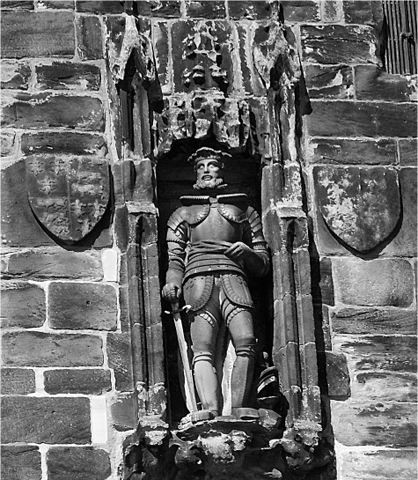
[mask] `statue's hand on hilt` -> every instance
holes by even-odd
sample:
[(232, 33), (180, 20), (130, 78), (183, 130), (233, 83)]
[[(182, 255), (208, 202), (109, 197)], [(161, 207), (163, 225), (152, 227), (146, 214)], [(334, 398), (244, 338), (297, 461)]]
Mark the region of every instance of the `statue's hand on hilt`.
[(178, 303), (182, 292), (181, 287), (173, 283), (168, 283), (163, 287), (162, 292), (162, 297), (166, 300), (170, 302), (171, 304), (175, 303)]

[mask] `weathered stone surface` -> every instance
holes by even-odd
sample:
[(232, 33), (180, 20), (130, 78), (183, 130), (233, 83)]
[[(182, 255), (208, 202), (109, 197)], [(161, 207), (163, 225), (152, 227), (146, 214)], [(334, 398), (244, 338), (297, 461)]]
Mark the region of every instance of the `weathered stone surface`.
[(16, 135), (16, 133), (12, 132), (2, 132), (1, 135), (1, 152), (0, 150), (1, 157), (6, 157), (13, 154), (15, 149)]
[[(101, 25), (99, 18), (91, 16), (83, 16), (77, 18), (76, 23), (77, 47), (77, 52), (81, 60), (94, 60), (103, 58), (103, 45)], [(87, 4), (93, 4), (97, 2), (83, 2)], [(96, 3), (102, 3), (101, 1)]]
[(344, 18), (347, 23), (353, 23), (362, 25), (367, 24), (373, 25), (374, 21), (372, 6), (372, 1), (358, 1), (354, 2), (350, 0), (343, 1)]
[(5, 333), (3, 337), (3, 344), (2, 357), (5, 365), (12, 366), (64, 367), (91, 366), (101, 366), (103, 363), (102, 341), (100, 337), (90, 335), (52, 334), (32, 331), (30, 332), (15, 332)]
[(414, 279), (413, 268), (407, 260), (399, 259), (379, 259), (367, 261), (353, 258), (332, 258), (333, 265), (334, 283), (338, 300), (346, 304), (364, 306), (382, 306), (409, 307), (414, 299)]
[(103, 272), (99, 252), (77, 252), (53, 250), (42, 252), (29, 252), (13, 254), (9, 258), (8, 266), (4, 274), (9, 278), (18, 277), (20, 278), (31, 277), (31, 279), (52, 279), (56, 278), (69, 279), (81, 279), (97, 281), (103, 279)]
[(73, 56), (75, 49), (74, 27), (73, 23), (74, 17), (72, 13), (68, 12), (17, 12), (3, 12), (1, 19), (1, 53), (3, 58), (41, 57), (52, 56)]
[(107, 154), (107, 148), (105, 139), (99, 135), (85, 133), (61, 132), (55, 132), (51, 133), (45, 132), (39, 132), (37, 133), (23, 134), (21, 142), (22, 144), (22, 150), (26, 155), (39, 154), (52, 154), (97, 155), (103, 157)]
[(44, 290), (38, 286), (26, 283), (9, 283), (3, 282), (3, 288), (1, 292), (1, 324), (2, 328), (13, 327), (28, 328), (41, 327), (46, 320), (46, 302)]
[(418, 152), (418, 148), (417, 139), (399, 139), (400, 161), (400, 166), (417, 166), (417, 162), (418, 158), (417, 154)]
[(34, 9), (34, 4), (33, 0), (2, 0), (0, 5), (1, 9), (32, 10)]
[[(55, 9), (69, 9), (73, 10), (74, 8), (74, 0), (42, 0), (42, 4), (44, 8)], [(42, 8), (41, 7), (39, 3), (38, 5), (38, 9)]]
[(352, 68), (347, 66), (332, 66), (310, 65), (306, 65), (304, 70), (306, 81), (306, 86), (309, 92), (309, 98), (333, 98), (348, 99), (353, 98), (354, 94)]
[(90, 0), (76, 0), (76, 10), (80, 12), (89, 13), (106, 14), (113, 13), (111, 14), (123, 13), (124, 9), (122, 2), (113, 0), (104, 0), (100, 1)]
[(350, 376), (345, 355), (328, 351), (325, 352), (326, 366), (326, 374), (328, 389), (328, 396), (334, 400), (344, 400), (350, 397)]
[(363, 402), (347, 401), (345, 402), (332, 402), (332, 414), (334, 435), (336, 440), (346, 446), (353, 446), (366, 445), (375, 446), (408, 447), (416, 446), (416, 407), (406, 404), (399, 403)]
[(310, 161), (314, 163), (326, 163), (370, 165), (385, 164), (395, 164), (396, 161), (397, 149), (396, 141), (387, 139), (377, 140), (331, 139), (333, 138), (325, 139), (315, 138), (311, 140), (310, 150), (313, 154), (309, 156)]
[(194, 1), (194, 0), (186, 4), (186, 15), (191, 18), (197, 18), (199, 17), (207, 19), (221, 18), (225, 18), (226, 14), (225, 3), (221, 1), (213, 1), (209, 2), (205, 1)]
[(108, 334), (107, 350), (110, 368), (114, 369), (116, 384), (116, 389), (121, 392), (129, 392), (133, 391), (133, 373), (132, 369), (131, 338), (130, 333), (126, 333), (122, 334)]
[(20, 63), (6, 60), (1, 62), (1, 89), (14, 89), (27, 90), (29, 86), (29, 83), (31, 75), (31, 71), (30, 66), (26, 63)]
[(392, 450), (344, 451), (338, 458), (340, 477), (341, 480), (357, 480), (361, 479), (374, 480), (392, 480), (396, 478), (398, 480), (411, 480), (417, 478), (417, 471), (416, 450)]
[(118, 394), (111, 399), (111, 405), (112, 423), (115, 429), (119, 431), (126, 431), (137, 428), (136, 409), (136, 397), (131, 394)]
[(319, 13), (319, 6), (318, 2), (312, 0), (298, 1), (292, 0), (288, 0), (281, 3), (283, 10), (283, 15), (285, 23), (307, 22), (307, 23), (319, 21), (320, 18)]
[(64, 478), (70, 478), (73, 480), (104, 480), (110, 478), (111, 470), (109, 455), (105, 450), (89, 447), (57, 447), (49, 449), (47, 456), (48, 480), (61, 480)]
[(417, 364), (416, 359), (416, 338), (412, 337), (392, 336), (352, 336), (352, 337), (336, 335), (333, 342), (335, 349), (346, 354), (349, 365), (350, 372), (357, 373), (369, 370), (378, 370), (392, 372), (396, 372), (415, 373)]
[(68, 369), (63, 370), (50, 370), (44, 372), (44, 387), (46, 392), (50, 394), (74, 394), (101, 395), (111, 390), (111, 378), (109, 370), (99, 369)]
[(343, 14), (342, 3), (338, 0), (325, 0), (320, 3), (321, 9), (321, 19), (326, 23), (338, 23), (342, 22)]
[(319, 278), (320, 299), (322, 303), (327, 305), (334, 306), (334, 287), (332, 275), (332, 266), (330, 258), (322, 258), (320, 262), (320, 280)]
[(399, 221), (401, 210), (400, 195), (397, 172), (393, 169), (382, 168), (362, 169), (355, 167), (315, 167), (313, 172), (316, 189), (317, 199), (321, 213), (331, 231), (348, 246), (360, 252), (368, 252), (383, 242), (391, 235)]
[(35, 69), (37, 77), (37, 83), (40, 90), (56, 89), (61, 90), (99, 90), (100, 86), (100, 71), (99, 66), (73, 63), (53, 62), (52, 64), (36, 66)]
[(405, 402), (412, 403), (416, 402), (417, 396), (417, 380), (416, 375), (406, 373), (384, 372), (363, 372), (355, 375), (351, 387), (352, 398), (358, 401), (362, 399), (378, 401), (401, 402)]
[(30, 394), (35, 392), (35, 374), (33, 370), (28, 369), (6, 368), (1, 368), (1, 391), (2, 395), (25, 395)]
[(370, 63), (376, 63), (375, 53), (373, 47), (375, 43), (375, 39), (372, 27), (362, 26), (325, 25), (320, 27), (312, 26), (302, 26), (301, 33), (303, 60), (308, 62), (326, 64), (346, 64), (349, 58), (351, 64), (372, 62)]
[(13, 396), (2, 398), (2, 428), (1, 435), (2, 443), (24, 442), (29, 443), (66, 444), (85, 444), (91, 441), (90, 427), (90, 401), (86, 398), (75, 397), (69, 398), (34, 397)]
[(406, 77), (399, 75), (387, 74), (385, 70), (373, 65), (363, 65), (355, 67), (355, 88), (357, 100), (378, 100), (398, 102), (403, 102), (412, 101), (414, 96), (416, 96), (416, 88), (413, 87)]
[(163, 94), (168, 95), (172, 92), (172, 80), (168, 68), (169, 61), (168, 42), (168, 27), (166, 22), (154, 22), (152, 29), (152, 39), (154, 46), (154, 54), (156, 67), (158, 78)]
[(372, 102), (312, 101), (313, 113), (305, 118), (308, 132), (310, 136), (338, 136), (349, 137), (353, 136), (378, 137), (382, 136), (389, 137), (415, 137), (417, 129), (417, 118), (416, 105), (410, 104), (382, 103)]
[(234, 0), (230, 0), (232, 1), (228, 1), (229, 17), (235, 20), (249, 19), (255, 20), (260, 19), (269, 18), (272, 12), (272, 6), (270, 2), (266, 1), (245, 1), (245, 2)]
[(416, 256), (417, 250), (417, 168), (402, 168), (399, 172), (400, 187), (402, 196), (402, 222), (399, 230), (396, 236), (387, 246), (383, 251), (384, 254), (398, 256), (408, 256), (412, 257)]
[(63, 283), (52, 283), (49, 288), (49, 323), (52, 328), (61, 329), (74, 329), (115, 330), (117, 325), (117, 302), (116, 291), (114, 287), (106, 284), (88, 283)]
[(332, 317), (332, 331), (339, 334), (387, 334), (392, 335), (396, 334), (413, 335), (417, 333), (417, 314), (416, 310), (395, 309), (357, 309), (349, 308), (342, 309), (334, 313)]
[(26, 480), (42, 480), (41, 455), (37, 446), (9, 446), (3, 445), (1, 448), (1, 471), (4, 480), (22, 480), (23, 478)]
[(138, 14), (140, 15), (156, 17), (171, 18), (176, 18), (181, 16), (181, 0), (160, 0), (157, 2), (148, 2), (147, 0), (138, 2)]
[(3, 109), (2, 127), (12, 127), (19, 128), (38, 129), (52, 127), (60, 127), (77, 128), (81, 130), (94, 131), (103, 131), (105, 124), (103, 106), (99, 99), (85, 96), (73, 96), (73, 97), (44, 93), (36, 95), (28, 95), (20, 94), (18, 98)]

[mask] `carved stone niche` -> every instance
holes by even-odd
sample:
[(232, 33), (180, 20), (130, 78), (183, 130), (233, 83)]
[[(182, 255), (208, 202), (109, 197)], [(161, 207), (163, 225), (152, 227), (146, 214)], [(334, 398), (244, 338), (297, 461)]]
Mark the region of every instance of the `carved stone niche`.
[[(127, 370), (132, 365), (133, 388), (136, 400), (137, 428), (124, 442), (123, 479), (258, 479), (271, 478), (334, 479), (332, 437), (325, 412), (327, 406), (318, 375), (317, 348), (322, 333), (315, 323), (312, 296), (310, 248), (301, 169), (300, 128), (306, 108), (303, 84), (297, 55), (290, 41), (292, 37), (279, 21), (278, 6), (273, 3), (271, 18), (261, 21), (216, 20), (176, 21), (171, 26), (171, 39), (164, 37), (159, 23), (142, 18), (131, 2), (125, 2), (126, 12), (121, 18), (109, 17), (107, 49), (114, 133), (119, 159), (113, 168), (116, 190), (115, 207), (118, 230), (127, 233), (121, 241), (124, 302), (132, 356), (126, 359)], [(236, 419), (228, 409), (228, 387), (224, 388), (225, 403), (221, 416), (192, 423), (187, 421), (190, 402), (184, 399), (174, 327), (160, 296), (167, 265), (165, 237), (168, 216), (179, 206), (178, 197), (192, 193), (193, 170), (185, 160), (202, 146), (230, 153), (232, 159), (225, 173), (229, 193), (245, 192), (262, 219), (263, 230), (271, 255), (271, 274), (253, 286), (252, 293), (259, 307), (255, 316), (258, 361), (252, 385), (249, 416)], [(224, 364), (224, 375), (228, 374), (228, 361), (232, 361), (233, 351)], [(184, 318), (183, 324), (187, 340), (188, 325)]]

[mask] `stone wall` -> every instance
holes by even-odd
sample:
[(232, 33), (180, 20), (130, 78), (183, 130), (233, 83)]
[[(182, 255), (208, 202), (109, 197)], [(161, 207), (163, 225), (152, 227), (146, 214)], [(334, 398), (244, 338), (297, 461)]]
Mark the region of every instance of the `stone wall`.
[[(112, 24), (117, 38), (117, 23), (122, 19), (123, 5), (117, 1), (37, 1), (2, 1), (2, 133), (2, 322), (3, 332), (2, 409), (2, 471), (4, 480), (117, 479), (121, 473), (123, 440), (135, 426), (134, 378), (124, 262), (130, 254), (121, 199), (128, 189), (119, 163), (120, 145), (113, 134), (111, 84), (105, 63), (106, 27)], [(381, 70), (376, 46), (382, 20), (380, 1), (282, 1), (284, 21), (291, 29), (301, 57), (312, 113), (303, 117), (305, 192), (313, 235), (311, 251), (314, 295), (319, 332), (317, 340), (329, 397), (336, 444), (338, 479), (415, 479), (416, 414), (416, 292), (416, 112), (412, 79), (388, 74)], [(113, 176), (102, 173), (103, 188), (116, 191), (96, 226), (78, 243), (63, 242), (48, 233), (29, 203), (25, 167), (43, 160), (109, 163)], [(167, 85), (171, 67), (164, 64), (165, 35), (180, 19), (219, 18), (266, 18), (270, 13), (264, 1), (183, 2), (142, 2), (143, 12), (158, 28), (159, 69), (161, 85)], [(147, 151), (137, 166), (138, 179), (151, 175)], [(156, 294), (158, 274), (150, 280), (151, 295)], [(136, 196), (152, 197), (152, 192), (137, 191)], [(147, 250), (155, 256), (155, 238)]]

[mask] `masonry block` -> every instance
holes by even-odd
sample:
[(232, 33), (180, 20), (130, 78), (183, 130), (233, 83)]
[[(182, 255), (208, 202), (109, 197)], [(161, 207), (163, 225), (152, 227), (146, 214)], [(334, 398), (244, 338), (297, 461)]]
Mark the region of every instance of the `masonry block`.
[(372, 1), (362, 0), (355, 0), (357, 1), (349, 0), (345, 0), (343, 3), (344, 18), (346, 23), (351, 23), (364, 25), (367, 24), (373, 25), (374, 21), (372, 5)]
[(75, 397), (67, 398), (11, 396), (2, 398), (2, 424), (1, 439), (2, 443), (12, 443), (16, 442), (58, 444), (85, 444), (91, 442), (90, 423), (90, 401), (86, 398)]
[(403, 402), (412, 403), (416, 402), (417, 396), (417, 380), (415, 375), (406, 373), (394, 372), (385, 372), (374, 371), (370, 372), (363, 372), (355, 374), (351, 387), (352, 398), (356, 400), (391, 402)]
[(313, 153), (308, 157), (312, 163), (352, 164), (361, 165), (387, 165), (396, 163), (397, 149), (396, 141), (391, 139), (369, 140), (321, 138), (312, 138), (308, 151)]
[(417, 364), (416, 353), (416, 338), (404, 336), (385, 336), (373, 335), (345, 336), (335, 335), (333, 343), (336, 350), (346, 354), (351, 374), (355, 374), (367, 371), (377, 371), (415, 373)]
[(90, 0), (76, 0), (76, 11), (85, 13), (108, 14), (114, 14), (123, 13), (124, 9), (122, 2), (113, 0), (104, 0), (100, 1)]
[(332, 329), (334, 333), (347, 335), (360, 334), (366, 335), (369, 334), (383, 334), (393, 335), (397, 334), (406, 335), (415, 335), (417, 330), (417, 313), (415, 309), (406, 309), (350, 308), (344, 308), (332, 314)]
[(414, 300), (414, 279), (413, 268), (407, 260), (399, 259), (381, 259), (366, 261), (353, 258), (332, 258), (334, 279), (338, 300), (348, 305), (369, 306), (380, 306), (409, 307)]
[(26, 445), (24, 446), (9, 446), (3, 445), (1, 448), (1, 471), (4, 480), (22, 480), (23, 477), (26, 480), (42, 480), (41, 455), (37, 446)]
[(3, 12), (1, 19), (1, 53), (3, 58), (42, 57), (54, 56), (69, 57), (74, 55), (75, 47), (74, 26), (73, 22), (74, 18), (73, 14), (69, 12)]
[(332, 66), (310, 65), (306, 65), (304, 70), (306, 81), (306, 86), (309, 92), (309, 98), (331, 98), (350, 99), (354, 97), (353, 76), (351, 67), (347, 66)]
[(112, 423), (115, 429), (119, 431), (126, 431), (134, 429), (137, 427), (136, 410), (136, 398), (134, 394), (123, 394), (119, 393), (111, 399), (111, 403)]
[(30, 394), (35, 392), (35, 375), (34, 371), (29, 369), (7, 368), (1, 368), (1, 391), (2, 395), (25, 395)]
[(375, 55), (375, 49), (376, 39), (372, 28), (367, 26), (324, 25), (326, 26), (301, 26), (302, 55), (302, 59), (307, 62), (326, 64), (347, 64), (348, 58), (350, 64), (365, 63), (377, 63), (377, 59)]
[[(77, 17), (76, 24), (77, 48), (77, 52), (81, 60), (95, 60), (103, 58), (103, 35), (99, 18), (90, 16)], [(83, 2), (87, 4), (102, 3), (102, 2), (90, 2)]]
[(46, 93), (31, 96), (22, 94), (3, 109), (2, 127), (18, 128), (39, 129), (51, 127), (60, 127), (75, 128), (88, 131), (104, 131), (105, 122), (103, 105), (99, 99), (85, 96), (71, 96), (54, 95)]
[(74, 0), (42, 0), (42, 4), (47, 8), (50, 9), (69, 9), (74, 10)]
[(154, 44), (154, 53), (158, 77), (163, 94), (167, 95), (171, 93), (172, 89), (170, 72), (169, 71), (169, 58), (168, 35), (168, 27), (167, 22), (154, 22), (152, 26), (152, 40)]
[(417, 163), (418, 157), (417, 159), (418, 144), (417, 139), (400, 139), (399, 142), (400, 158), (400, 162), (401, 166), (418, 166)]
[(412, 101), (416, 95), (416, 88), (412, 85), (410, 80), (404, 76), (398, 75), (387, 74), (385, 70), (375, 65), (360, 65), (355, 67), (355, 88), (357, 100), (377, 100), (397, 102), (405, 102)]
[(326, 366), (326, 376), (328, 388), (327, 396), (334, 400), (345, 400), (350, 397), (351, 392), (350, 385), (350, 376), (347, 364), (346, 355), (328, 351), (325, 352)]
[(49, 322), (51, 327), (55, 329), (63, 329), (80, 330), (84, 329), (103, 330), (115, 330), (117, 325), (117, 297), (115, 288), (112, 285), (92, 283), (63, 283), (52, 283), (49, 288)]
[(16, 138), (16, 133), (14, 132), (2, 132), (1, 135), (0, 139), (1, 143), (1, 152), (0, 150), (1, 157), (5, 157), (9, 156), (13, 154), (15, 150)]
[(357, 451), (346, 451), (338, 458), (340, 477), (341, 480), (358, 480), (362, 478), (369, 480), (392, 480), (395, 478), (398, 480), (409, 480), (417, 478), (417, 470), (416, 451), (403, 449), (399, 450), (394, 449), (388, 450), (377, 450)]
[(416, 105), (406, 103), (404, 104), (369, 102), (349, 102), (335, 101), (331, 102), (321, 101), (313, 101), (312, 106), (312, 114), (306, 117), (307, 132), (312, 136), (336, 136), (351, 137), (355, 136), (372, 137), (415, 137), (417, 128), (417, 117)]
[(103, 273), (100, 256), (100, 252), (76, 252), (55, 250), (42, 252), (32, 252), (18, 253), (10, 255), (7, 270), (3, 273), (9, 278), (17, 277), (46, 280), (59, 279), (80, 279), (98, 281), (103, 278)]
[(97, 395), (101, 395), (111, 390), (112, 386), (111, 381), (110, 371), (102, 369), (60, 369), (49, 370), (44, 372), (44, 387), (46, 392), (52, 395), (57, 394), (74, 394)]
[(203, 1), (192, 1), (186, 4), (186, 13), (187, 17), (192, 18), (217, 19), (215, 18), (225, 18), (226, 16), (225, 2), (216, 0), (211, 2)]
[(28, 10), (33, 10), (34, 8), (34, 1), (32, 0), (2, 0), (1, 5), (1, 9)]
[(138, 14), (143, 16), (147, 16), (169, 18), (177, 18), (181, 16), (181, 2), (178, 0), (162, 0), (157, 2), (149, 2), (146, 0), (141, 0), (137, 2)]
[(10, 89), (27, 90), (29, 87), (29, 83), (31, 75), (31, 70), (29, 64), (25, 62), (17, 62), (5, 60), (1, 62), (1, 89)]
[(47, 462), (48, 480), (61, 480), (64, 478), (70, 478), (73, 480), (105, 480), (111, 477), (111, 468), (109, 454), (105, 450), (89, 447), (52, 447), (47, 454)]
[(130, 333), (118, 334), (108, 334), (107, 350), (109, 362), (109, 367), (113, 369), (114, 371), (116, 383), (116, 389), (121, 392), (132, 392), (134, 387), (133, 382), (131, 339)]
[(41, 327), (46, 320), (46, 304), (45, 293), (43, 289), (36, 285), (23, 282), (15, 283), (11, 283), (3, 282), (3, 288), (1, 292), (1, 324), (2, 328), (13, 327), (28, 328)]
[(22, 150), (25, 155), (40, 154), (62, 154), (85, 155), (95, 155), (103, 157), (107, 155), (107, 147), (105, 139), (100, 135), (87, 133), (61, 132), (35, 132), (33, 133), (24, 133), (21, 140), (22, 146)]
[(95, 65), (59, 62), (54, 62), (49, 65), (40, 65), (35, 67), (38, 89), (43, 90), (55, 89), (62, 90), (75, 90), (79, 91), (86, 90), (92, 90), (96, 91), (100, 89), (100, 69)]
[(237, 20), (241, 20), (245, 19), (250, 20), (259, 20), (269, 18), (272, 13), (272, 6), (270, 2), (266, 1), (245, 1), (230, 0), (228, 3), (229, 15), (231, 19)]
[(332, 402), (332, 407), (333, 429), (336, 440), (346, 446), (386, 446), (394, 448), (399, 447), (416, 447), (416, 437), (417, 433), (416, 422), (416, 408), (400, 403), (374, 402), (363, 402), (347, 401), (338, 403)]
[(288, 0), (281, 3), (283, 10), (283, 16), (285, 23), (306, 23), (317, 22), (320, 20), (319, 3), (313, 0), (298, 1), (292, 0)]
[(41, 332), (29, 331), (31, 332), (11, 332), (3, 334), (3, 344), (2, 357), (5, 365), (10, 366), (66, 367), (93, 366), (99, 366), (103, 365), (103, 359), (102, 342), (101, 338), (93, 335), (63, 334), (52, 334)]

